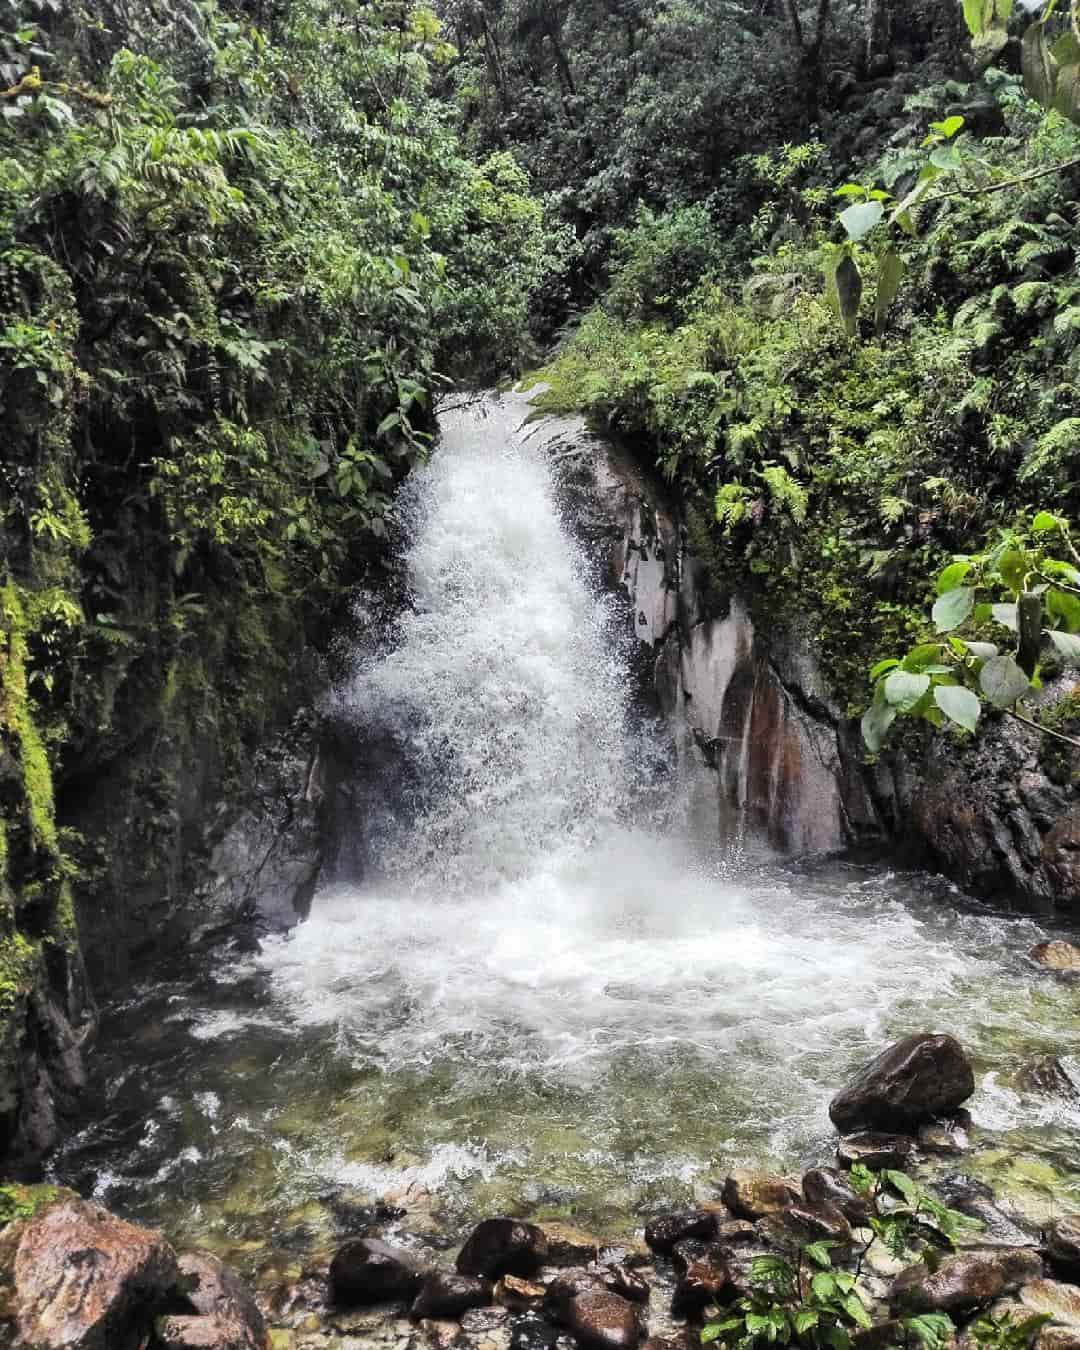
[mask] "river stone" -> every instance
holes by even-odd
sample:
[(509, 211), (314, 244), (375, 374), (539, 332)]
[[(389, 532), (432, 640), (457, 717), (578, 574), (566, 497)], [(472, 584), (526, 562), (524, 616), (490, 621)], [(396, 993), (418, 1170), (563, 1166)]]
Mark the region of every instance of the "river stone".
[(830, 1119), (844, 1133), (866, 1128), (898, 1132), (911, 1129), (932, 1118), (951, 1112), (973, 1094), (975, 1085), (973, 1071), (961, 1046), (951, 1035), (922, 1033), (907, 1037), (893, 1044), (863, 1068), (851, 1083), (832, 1100), (829, 1109)]
[(647, 1281), (637, 1272), (622, 1264), (596, 1264), (588, 1269), (600, 1276), (606, 1290), (636, 1303), (647, 1304), (650, 1298), (650, 1287)]
[(331, 1298), (334, 1303), (358, 1306), (403, 1299), (411, 1301), (416, 1295), (424, 1277), (422, 1266), (412, 1254), (373, 1238), (361, 1238), (348, 1241), (337, 1251), (331, 1263), (329, 1275)]
[(856, 1162), (874, 1171), (886, 1168), (899, 1169), (906, 1165), (914, 1149), (914, 1141), (907, 1136), (865, 1131), (843, 1137), (838, 1141), (837, 1158), (842, 1168), (850, 1169)]
[(724, 1203), (736, 1217), (749, 1220), (758, 1220), (798, 1202), (798, 1193), (789, 1181), (780, 1176), (748, 1169), (737, 1169), (728, 1175), (723, 1186), (721, 1196)]
[(1059, 1059), (1052, 1055), (1040, 1055), (1026, 1062), (1011, 1077), (1011, 1084), (1018, 1092), (1043, 1097), (1055, 1097), (1074, 1103), (1080, 1101), (1080, 1091)]
[(1042, 1261), (1037, 1252), (1029, 1248), (1001, 1248), (983, 1251), (972, 1250), (943, 1258), (933, 1273), (921, 1262), (902, 1272), (893, 1283), (890, 1299), (892, 1306), (917, 1312), (932, 1311), (951, 1313), (969, 1311), (1004, 1294), (1013, 1292), (1024, 1284), (1043, 1277)]
[(1080, 1215), (1064, 1215), (1052, 1221), (1045, 1232), (1045, 1249), (1047, 1258), (1055, 1271), (1069, 1279), (1080, 1279)]
[(827, 1167), (809, 1170), (802, 1178), (802, 1189), (806, 1204), (811, 1209), (838, 1209), (849, 1222), (858, 1225), (864, 1224), (870, 1215), (872, 1207), (868, 1198), (860, 1194), (842, 1172)]
[(492, 1299), (492, 1291), (489, 1283), (481, 1279), (446, 1270), (436, 1270), (426, 1275), (410, 1310), (410, 1318), (416, 1321), (429, 1319), (436, 1320), (457, 1320), (470, 1309), (488, 1305)]
[(504, 1275), (496, 1284), (493, 1293), (494, 1302), (513, 1311), (526, 1311), (537, 1308), (542, 1304), (545, 1297), (545, 1286), (513, 1275)]
[(758, 1233), (766, 1242), (782, 1249), (801, 1247), (820, 1240), (830, 1240), (845, 1246), (852, 1242), (851, 1225), (837, 1207), (824, 1205), (816, 1209), (794, 1206), (767, 1216), (757, 1223)]
[(950, 1175), (937, 1178), (934, 1189), (938, 1198), (949, 1207), (977, 1221), (977, 1226), (960, 1231), (955, 1238), (957, 1247), (985, 1248), (993, 1246), (1010, 1247), (1033, 1246), (1037, 1245), (1033, 1237), (995, 1204), (992, 1189), (986, 1184), (964, 1175)]
[(662, 1254), (669, 1254), (678, 1242), (688, 1238), (710, 1239), (716, 1235), (718, 1227), (718, 1214), (713, 1210), (695, 1210), (665, 1215), (654, 1220), (645, 1228), (645, 1240), (652, 1249)]
[(172, 1314), (158, 1318), (155, 1324), (155, 1346), (163, 1350), (267, 1350), (270, 1345), (268, 1334), (264, 1328), (258, 1339), (253, 1339), (250, 1330), (226, 1316), (210, 1315), (186, 1315)]
[(967, 1112), (951, 1119), (935, 1120), (924, 1124), (919, 1127), (917, 1138), (919, 1147), (925, 1152), (943, 1156), (955, 1156), (966, 1152), (970, 1147), (970, 1138), (968, 1132), (970, 1117)]
[(644, 1334), (638, 1307), (610, 1291), (580, 1293), (569, 1302), (565, 1324), (583, 1350), (635, 1350)]
[(1034, 1343), (1034, 1350), (1080, 1350), (1080, 1328), (1048, 1324), (1041, 1329)]
[(1075, 1331), (1080, 1329), (1080, 1289), (1074, 1285), (1046, 1279), (1038, 1279), (1022, 1286), (1018, 1298), (1030, 1315), (1048, 1315), (1054, 1323), (1070, 1327)]
[(701, 1313), (706, 1305), (717, 1302), (722, 1291), (728, 1288), (731, 1282), (727, 1263), (716, 1248), (710, 1248), (698, 1258), (687, 1262), (677, 1282), (672, 1301), (672, 1314), (678, 1317), (694, 1317)]
[(458, 1255), (456, 1266), (460, 1273), (495, 1280), (507, 1274), (525, 1277), (533, 1276), (545, 1263), (548, 1255), (547, 1241), (543, 1231), (535, 1225), (507, 1218), (493, 1218), (482, 1221), (475, 1228)]
[(595, 1269), (574, 1268), (561, 1271), (546, 1287), (543, 1305), (545, 1314), (558, 1324), (565, 1325), (567, 1321), (571, 1302), (580, 1294), (591, 1292), (610, 1292), (602, 1275)]
[(548, 1245), (546, 1264), (557, 1267), (580, 1266), (596, 1260), (604, 1244), (598, 1241), (593, 1235), (567, 1224), (557, 1223), (544, 1223), (543, 1229)]
[(509, 1350), (553, 1350), (560, 1337), (559, 1329), (535, 1313), (529, 1313), (515, 1320), (511, 1330)]
[(66, 1199), (45, 1207), (31, 1217), (11, 1222), (0, 1234), (0, 1308), (0, 1342), (4, 1342), (3, 1323), (13, 1332), (13, 1343), (46, 1350), (133, 1350), (144, 1341), (154, 1315), (176, 1283), (179, 1272), (175, 1251), (159, 1232), (117, 1219), (97, 1203), (80, 1199)]
[(1028, 952), (1029, 959), (1045, 969), (1068, 972), (1080, 972), (1080, 946), (1061, 939), (1039, 943)]

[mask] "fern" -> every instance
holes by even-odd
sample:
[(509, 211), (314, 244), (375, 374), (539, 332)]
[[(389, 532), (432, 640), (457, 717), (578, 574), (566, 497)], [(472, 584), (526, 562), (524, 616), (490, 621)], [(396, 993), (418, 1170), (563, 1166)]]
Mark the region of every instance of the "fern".
[(760, 476), (766, 487), (771, 505), (775, 508), (786, 510), (795, 522), (800, 525), (805, 522), (809, 500), (807, 490), (796, 481), (782, 465), (768, 464), (761, 469)]

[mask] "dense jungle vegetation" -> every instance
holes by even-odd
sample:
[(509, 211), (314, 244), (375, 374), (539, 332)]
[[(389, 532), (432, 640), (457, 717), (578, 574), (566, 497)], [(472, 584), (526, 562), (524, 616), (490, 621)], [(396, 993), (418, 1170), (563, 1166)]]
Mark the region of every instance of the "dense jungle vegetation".
[[(1076, 518), (1080, 414), (1080, 282), (1077, 277), (1080, 134), (1075, 123), (1080, 50), (1066, 11), (995, 0), (443, 0), (434, 11), (399, 0), (118, 0), (85, 8), (64, 0), (0, 0), (0, 543), (0, 905), (1, 997), (10, 1011), (49, 962), (53, 988), (80, 984), (71, 887), (78, 882), (83, 941), (109, 948), (103, 896), (125, 890), (183, 904), (186, 833), (199, 801), (226, 786), (265, 726), (294, 708), (354, 581), (378, 566), (393, 487), (430, 446), (437, 398), (449, 385), (535, 365), (546, 349), (547, 406), (582, 409), (638, 447), (676, 485), (719, 583), (751, 591), (758, 614), (806, 626), (840, 695), (861, 710), (870, 660), (923, 634), (931, 578), (954, 557), (989, 546), (978, 584), (1000, 580), (1001, 538), (1038, 568), (1053, 563), (1061, 597), (1047, 626), (1071, 636), (1080, 626), (1072, 566), (1032, 541), (1031, 517)], [(14, 1065), (21, 1022), (12, 1016), (2, 1055)], [(972, 606), (975, 639), (996, 619)]]

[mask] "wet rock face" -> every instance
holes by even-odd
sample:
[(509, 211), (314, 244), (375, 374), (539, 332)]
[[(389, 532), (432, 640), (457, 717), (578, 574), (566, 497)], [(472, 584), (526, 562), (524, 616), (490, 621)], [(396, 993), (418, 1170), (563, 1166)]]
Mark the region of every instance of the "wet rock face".
[(1054, 940), (1038, 944), (1029, 951), (1029, 959), (1046, 969), (1061, 972), (1080, 973), (1080, 946), (1064, 940)]
[(671, 1312), (678, 1317), (693, 1317), (699, 1314), (707, 1304), (717, 1302), (731, 1283), (730, 1271), (723, 1255), (717, 1248), (709, 1248), (701, 1255), (685, 1262), (674, 1293)]
[(486, 1306), (492, 1301), (492, 1291), (490, 1283), (479, 1278), (448, 1271), (441, 1270), (432, 1272), (425, 1277), (410, 1311), (410, 1318), (415, 1321), (426, 1319), (458, 1319), (470, 1309)]
[(1019, 1092), (1039, 1097), (1054, 1097), (1073, 1102), (1080, 1101), (1080, 1091), (1058, 1058), (1051, 1055), (1042, 1055), (1034, 1058), (1021, 1066), (1012, 1077), (1012, 1084)]
[(1069, 1280), (1080, 1280), (1080, 1215), (1070, 1215), (1058, 1218), (1051, 1223), (1045, 1235), (1045, 1249), (1048, 1261), (1057, 1273)]
[(580, 1268), (561, 1271), (546, 1287), (543, 1308), (545, 1314), (554, 1322), (560, 1325), (567, 1324), (571, 1304), (580, 1294), (608, 1292), (604, 1279), (598, 1271)]
[(716, 1235), (718, 1224), (717, 1212), (708, 1210), (693, 1210), (661, 1216), (648, 1224), (645, 1230), (645, 1240), (653, 1250), (662, 1254), (669, 1254), (680, 1241), (691, 1238), (708, 1239)]
[(820, 1240), (830, 1240), (846, 1247), (852, 1240), (851, 1225), (838, 1208), (823, 1205), (815, 1209), (795, 1205), (767, 1216), (757, 1224), (758, 1232), (769, 1243), (783, 1250), (799, 1248)]
[(456, 1266), (459, 1273), (494, 1280), (508, 1274), (523, 1277), (532, 1276), (545, 1263), (548, 1253), (547, 1239), (543, 1231), (534, 1225), (505, 1218), (493, 1218), (481, 1222), (473, 1231), (458, 1256)]
[(330, 1267), (330, 1294), (333, 1302), (348, 1306), (357, 1306), (399, 1300), (411, 1300), (417, 1295), (425, 1273), (412, 1255), (376, 1239), (360, 1238), (345, 1243), (336, 1253)]
[(874, 1171), (884, 1168), (904, 1168), (914, 1148), (914, 1141), (906, 1136), (867, 1131), (862, 1131), (842, 1138), (837, 1145), (837, 1158), (842, 1168), (850, 1169), (856, 1162)]
[(263, 1350), (267, 1343), (267, 1332), (264, 1320), (252, 1296), (236, 1275), (217, 1258), (206, 1252), (190, 1251), (181, 1254), (178, 1263), (183, 1299), (190, 1307), (190, 1311), (168, 1317), (169, 1328), (167, 1334), (159, 1321), (156, 1334), (170, 1350), (184, 1350), (188, 1347), (210, 1347), (214, 1350)]
[(923, 1312), (965, 1313), (1043, 1276), (1043, 1263), (1037, 1252), (1029, 1248), (1001, 1248), (989, 1251), (969, 1251), (944, 1258), (932, 1273), (923, 1262), (908, 1268), (895, 1279), (891, 1295), (894, 1308)]
[(972, 1068), (958, 1042), (949, 1035), (916, 1034), (897, 1042), (871, 1061), (830, 1104), (829, 1113), (834, 1124), (842, 1131), (865, 1129), (903, 1131), (915, 1128), (934, 1117), (952, 1112), (973, 1094), (975, 1085)]
[(732, 1172), (725, 1180), (721, 1197), (725, 1205), (737, 1217), (749, 1220), (757, 1220), (797, 1203), (799, 1199), (797, 1190), (783, 1177), (745, 1169), (739, 1169)]
[(584, 1350), (635, 1350), (642, 1338), (643, 1332), (641, 1320), (637, 1307), (619, 1296), (606, 1291), (581, 1293), (571, 1300), (566, 1315), (565, 1326)]
[(822, 1169), (809, 1170), (802, 1178), (802, 1189), (807, 1207), (813, 1210), (825, 1208), (838, 1210), (849, 1222), (857, 1225), (865, 1223), (871, 1212), (870, 1200), (858, 1193), (844, 1174), (834, 1169)]
[[(92, 1202), (70, 1198), (48, 1206), (31, 1218), (15, 1221), (0, 1233), (0, 1278), (5, 1286), (0, 1302), (12, 1343), (40, 1350), (136, 1350), (148, 1333), (155, 1307), (162, 1305), (179, 1274), (175, 1252), (159, 1232), (124, 1222)], [(0, 1322), (0, 1342), (5, 1330)]]

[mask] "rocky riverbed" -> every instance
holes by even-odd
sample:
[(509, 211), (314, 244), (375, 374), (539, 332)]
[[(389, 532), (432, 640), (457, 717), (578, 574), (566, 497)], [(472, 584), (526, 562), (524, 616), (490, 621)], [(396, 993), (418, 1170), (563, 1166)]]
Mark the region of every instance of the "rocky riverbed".
[[(532, 1222), (527, 1215), (494, 1215), (475, 1224), (458, 1250), (432, 1222), (407, 1222), (425, 1214), (421, 1196), (388, 1197), (381, 1208), (342, 1213), (343, 1242), (286, 1270), (266, 1270), (250, 1290), (209, 1251), (177, 1250), (161, 1232), (131, 1223), (61, 1187), (4, 1187), (6, 1224), (0, 1233), (0, 1343), (21, 1350), (357, 1350), (364, 1347), (500, 1350), (663, 1350), (698, 1345), (704, 1328), (722, 1325), (725, 1342), (766, 1334), (750, 1317), (802, 1315), (800, 1340), (817, 1345), (830, 1325), (863, 1350), (914, 1343), (934, 1331), (939, 1343), (987, 1336), (988, 1316), (1000, 1329), (1024, 1325), (1016, 1349), (1073, 1350), (1080, 1337), (1080, 1214), (1057, 1213), (1039, 1227), (997, 1203), (989, 1188), (964, 1173), (974, 1075), (964, 1050), (951, 1035), (921, 1033), (888, 1046), (832, 1099), (829, 1114), (840, 1132), (835, 1157), (794, 1178), (741, 1167), (716, 1171), (713, 1195), (690, 1209), (653, 1215), (636, 1234), (614, 1244), (565, 1222)], [(1049, 1060), (1028, 1067), (1043, 1092), (1077, 1092), (1061, 1064)], [(840, 1289), (840, 1313), (818, 1291)], [(775, 1263), (785, 1263), (797, 1282), (788, 1288)], [(1059, 964), (1070, 956), (1059, 943), (1049, 957)]]

